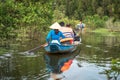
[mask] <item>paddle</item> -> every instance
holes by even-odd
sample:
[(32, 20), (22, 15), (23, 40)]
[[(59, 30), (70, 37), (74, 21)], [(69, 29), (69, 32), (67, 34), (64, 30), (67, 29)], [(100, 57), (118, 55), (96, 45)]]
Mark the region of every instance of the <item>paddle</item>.
[(47, 45), (47, 43), (44, 44), (39, 46), (38, 46), (32, 49), (25, 52), (23, 52), (28, 54), (42, 47), (48, 46)]

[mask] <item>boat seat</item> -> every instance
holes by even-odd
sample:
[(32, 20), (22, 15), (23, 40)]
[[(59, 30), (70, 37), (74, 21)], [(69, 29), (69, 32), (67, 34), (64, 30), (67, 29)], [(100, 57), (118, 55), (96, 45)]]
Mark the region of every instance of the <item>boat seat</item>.
[(52, 52), (59, 51), (59, 46), (54, 44), (51, 44), (50, 47), (50, 51)]

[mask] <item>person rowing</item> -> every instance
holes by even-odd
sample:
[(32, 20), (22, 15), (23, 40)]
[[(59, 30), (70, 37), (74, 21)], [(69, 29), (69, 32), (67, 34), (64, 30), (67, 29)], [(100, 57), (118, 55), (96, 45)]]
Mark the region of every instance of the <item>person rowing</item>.
[(61, 38), (65, 38), (65, 37), (61, 31), (58, 30), (62, 27), (56, 22), (54, 24), (50, 26), (51, 29), (47, 35), (46, 40), (48, 44), (51, 43), (56, 43), (60, 45), (61, 44), (60, 41)]

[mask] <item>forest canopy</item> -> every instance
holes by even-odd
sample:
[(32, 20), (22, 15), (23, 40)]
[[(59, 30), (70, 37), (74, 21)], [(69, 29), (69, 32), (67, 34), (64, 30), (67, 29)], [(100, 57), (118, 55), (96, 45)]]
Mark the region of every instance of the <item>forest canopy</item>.
[(1, 21), (0, 28), (0, 37), (2, 38), (6, 38), (17, 37), (21, 34), (23, 34), (23, 32), (29, 36), (28, 33), (32, 33), (30, 34), (31, 36), (34, 32), (38, 32), (42, 31), (45, 32), (49, 30), (49, 27), (53, 22), (63, 20), (70, 23), (70, 22), (75, 26), (77, 20), (83, 19), (86, 23), (94, 28), (103, 27), (105, 26), (105, 21), (106, 21), (111, 18), (112, 18), (112, 21), (110, 22), (114, 22), (119, 21), (120, 17), (120, 5), (117, 4), (120, 4), (120, 0), (0, 0), (0, 23)]

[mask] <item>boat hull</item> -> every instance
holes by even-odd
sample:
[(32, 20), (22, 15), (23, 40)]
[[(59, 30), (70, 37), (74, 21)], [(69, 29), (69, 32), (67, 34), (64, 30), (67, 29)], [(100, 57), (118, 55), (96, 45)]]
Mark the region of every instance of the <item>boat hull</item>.
[(61, 53), (71, 53), (75, 51), (77, 46), (75, 45), (60, 45), (56, 43), (51, 43), (53, 44), (50, 44), (44, 48), (47, 53), (51, 53), (55, 54), (58, 53), (56, 54)]

